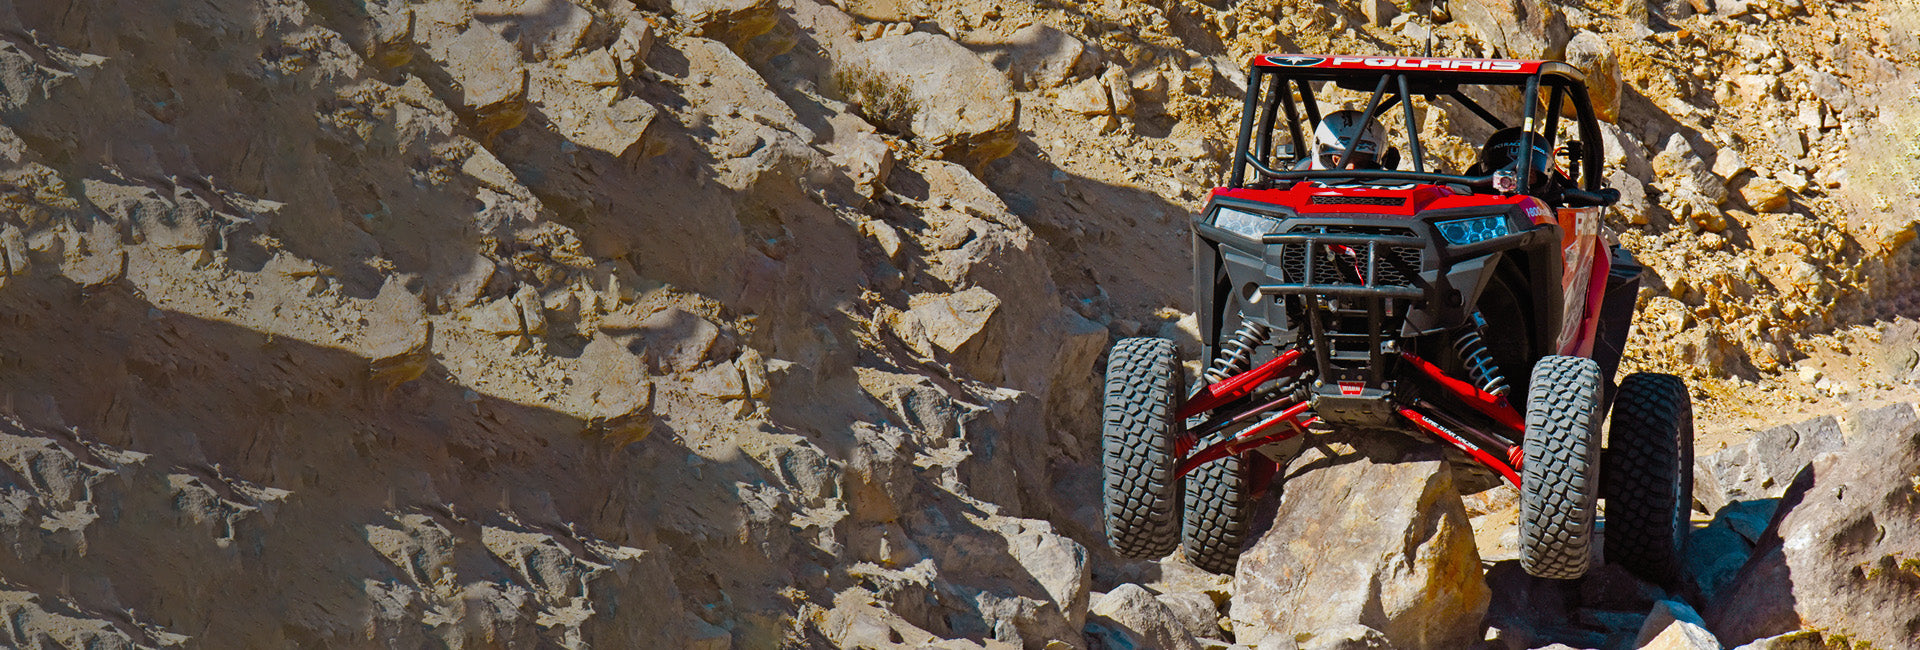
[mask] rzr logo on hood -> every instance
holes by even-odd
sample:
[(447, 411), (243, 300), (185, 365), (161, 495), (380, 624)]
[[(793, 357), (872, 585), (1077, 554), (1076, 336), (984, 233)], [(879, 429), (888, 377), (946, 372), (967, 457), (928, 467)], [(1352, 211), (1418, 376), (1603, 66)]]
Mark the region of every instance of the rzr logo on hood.
[(1326, 57), (1316, 57), (1308, 56), (1291, 55), (1287, 56), (1268, 56), (1267, 59), (1271, 62), (1277, 65), (1293, 67), (1301, 67), (1317, 65), (1325, 61)]

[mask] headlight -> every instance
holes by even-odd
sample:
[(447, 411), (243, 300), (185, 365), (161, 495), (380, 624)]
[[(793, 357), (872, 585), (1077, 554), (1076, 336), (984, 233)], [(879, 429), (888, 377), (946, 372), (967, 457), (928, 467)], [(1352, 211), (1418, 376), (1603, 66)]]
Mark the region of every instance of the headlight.
[(1276, 229), (1279, 221), (1268, 216), (1225, 207), (1221, 207), (1215, 210), (1213, 225), (1246, 237), (1257, 240)]
[(1454, 245), (1467, 245), (1510, 234), (1511, 232), (1505, 215), (1495, 215), (1436, 222), (1435, 226), (1445, 240)]

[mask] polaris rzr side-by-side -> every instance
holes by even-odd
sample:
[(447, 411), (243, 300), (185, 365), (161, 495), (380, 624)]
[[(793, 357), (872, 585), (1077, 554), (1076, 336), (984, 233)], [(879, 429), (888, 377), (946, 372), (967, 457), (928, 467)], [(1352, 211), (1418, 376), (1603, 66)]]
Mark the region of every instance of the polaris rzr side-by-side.
[[(1633, 313), (1642, 267), (1603, 236), (1601, 214), (1620, 194), (1601, 185), (1600, 132), (1580, 70), (1561, 62), (1409, 57), (1262, 55), (1253, 57), (1231, 171), (1193, 223), (1194, 297), (1205, 369), (1192, 391), (1175, 342), (1160, 338), (1125, 338), (1111, 348), (1106, 373), (1103, 429), (1104, 517), (1111, 546), (1127, 556), (1157, 559), (1181, 547), (1187, 560), (1209, 571), (1230, 573), (1238, 559), (1256, 492), (1307, 438), (1326, 431), (1394, 431), (1443, 444), (1462, 493), (1508, 484), (1520, 492), (1519, 547), (1522, 568), (1539, 578), (1576, 578), (1587, 572), (1603, 498), (1607, 559), (1660, 583), (1676, 577), (1691, 504), (1692, 414), (1688, 388), (1675, 376), (1637, 372), (1614, 382)], [(1421, 111), (1446, 110), (1452, 119), (1481, 120), (1491, 132), (1474, 163), (1454, 174), (1433, 167), (1421, 144)], [(1324, 114), (1317, 95), (1350, 97), (1351, 106)], [(1390, 143), (1383, 119), (1398, 120), (1406, 155)], [(1601, 425), (1612, 414), (1604, 451)]]

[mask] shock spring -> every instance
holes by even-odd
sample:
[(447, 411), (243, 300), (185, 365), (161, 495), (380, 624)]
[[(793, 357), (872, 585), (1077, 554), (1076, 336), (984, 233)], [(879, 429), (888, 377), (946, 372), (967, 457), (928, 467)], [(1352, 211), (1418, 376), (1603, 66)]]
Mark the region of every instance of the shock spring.
[(1267, 337), (1270, 331), (1268, 327), (1246, 318), (1236, 333), (1222, 344), (1220, 352), (1205, 375), (1209, 383), (1216, 383), (1251, 369), (1254, 351)]
[(1473, 311), (1468, 322), (1455, 329), (1455, 349), (1473, 380), (1483, 392), (1497, 396), (1504, 396), (1510, 389), (1493, 360), (1484, 341), (1483, 334), (1486, 322), (1478, 311)]

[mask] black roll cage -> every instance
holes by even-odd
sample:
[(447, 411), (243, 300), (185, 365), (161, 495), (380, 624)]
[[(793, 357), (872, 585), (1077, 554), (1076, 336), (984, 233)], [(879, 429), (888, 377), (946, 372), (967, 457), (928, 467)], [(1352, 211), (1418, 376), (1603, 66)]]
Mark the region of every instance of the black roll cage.
[[(1602, 156), (1591, 148), (1600, 142), (1599, 128), (1584, 83), (1584, 76), (1578, 69), (1561, 62), (1543, 62), (1535, 74), (1488, 74), (1298, 68), (1282, 69), (1255, 65), (1249, 75), (1229, 187), (1246, 187), (1248, 168), (1268, 180), (1400, 180), (1491, 189), (1493, 175), (1471, 176), (1427, 172), (1411, 97), (1418, 95), (1432, 103), (1440, 96), (1450, 97), (1498, 131), (1508, 126), (1497, 116), (1459, 90), (1460, 83), (1523, 88), (1522, 125), (1535, 125), (1542, 86), (1549, 90), (1544, 135), (1546, 150), (1553, 151), (1563, 102), (1572, 100), (1580, 138), (1588, 149), (1581, 154), (1580, 183), (1587, 192), (1600, 191)], [(1303, 139), (1301, 112), (1304, 108), (1307, 134), (1318, 127), (1321, 118), (1311, 82), (1328, 81), (1349, 89), (1363, 90), (1362, 81), (1378, 76), (1363, 114), (1369, 120), (1398, 105), (1402, 107), (1413, 170), (1276, 170), (1270, 167), (1272, 136), (1281, 110), (1297, 155), (1309, 140)], [(1531, 169), (1534, 147), (1522, 146), (1518, 169)], [(1517, 174), (1515, 194), (1529, 194), (1530, 174)]]

